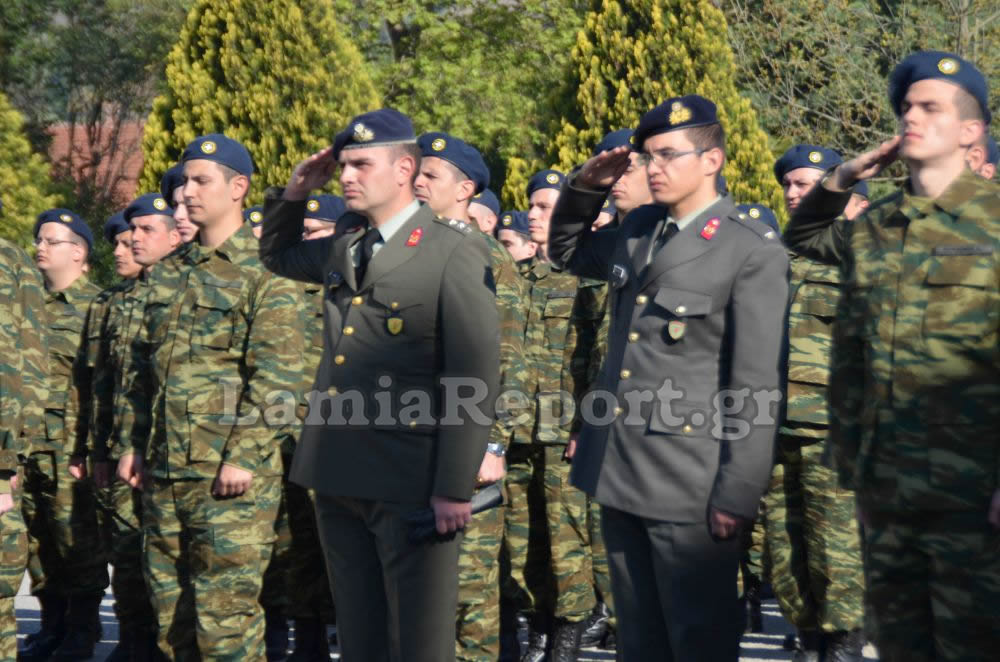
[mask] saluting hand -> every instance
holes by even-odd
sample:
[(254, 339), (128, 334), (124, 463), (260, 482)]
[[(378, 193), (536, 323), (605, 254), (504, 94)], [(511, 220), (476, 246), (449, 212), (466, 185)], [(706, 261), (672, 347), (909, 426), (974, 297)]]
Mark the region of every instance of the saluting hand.
[(445, 497), (434, 496), (430, 497), (430, 504), (435, 514), (436, 529), (439, 534), (444, 535), (464, 528), (471, 520), (471, 503), (467, 501), (461, 501)]
[(854, 158), (837, 167), (830, 183), (838, 190), (845, 191), (851, 188), (859, 181), (868, 179), (876, 175), (898, 158), (899, 147), (901, 142), (901, 136), (896, 136), (884, 142), (878, 147)]
[(308, 197), (310, 191), (321, 188), (331, 179), (338, 164), (333, 155), (333, 147), (331, 146), (313, 154), (301, 162), (296, 166), (284, 191), (283, 199), (290, 200), (302, 200)]
[(576, 176), (576, 182), (584, 188), (595, 189), (609, 188), (625, 173), (630, 164), (631, 147), (622, 146), (596, 155), (585, 162)]

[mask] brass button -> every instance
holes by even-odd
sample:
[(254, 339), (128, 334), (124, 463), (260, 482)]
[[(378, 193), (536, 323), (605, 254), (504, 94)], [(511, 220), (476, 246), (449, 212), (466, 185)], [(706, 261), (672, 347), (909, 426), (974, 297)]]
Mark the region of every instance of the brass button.
[(328, 388), (328, 395), (330, 396), (334, 396), (338, 395), (338, 389), (335, 387), (332, 387), (332, 386)]
[(623, 379), (627, 379), (631, 376), (631, 372), (627, 369), (623, 369), (620, 373), (620, 377)]
[(411, 420), (409, 423), (409, 427), (413, 428), (417, 427), (417, 421), (415, 420)]
[(348, 326), (343, 329), (344, 336), (345, 335), (350, 336), (354, 334), (355, 330), (353, 326)]
[(640, 336), (638, 332), (631, 332), (628, 334), (628, 338), (629, 342), (635, 342), (639, 340)]
[(337, 365), (342, 365), (345, 361), (346, 359), (344, 355), (336, 355), (334, 358), (334, 363)]
[(683, 314), (687, 312), (686, 306), (682, 305), (678, 305), (676, 309), (676, 313), (679, 314)]
[(621, 415), (624, 411), (622, 407), (618, 406), (620, 407), (615, 407), (613, 411), (616, 417)]
[(693, 430), (692, 426), (689, 424), (685, 424), (682, 429), (682, 432), (687, 435), (690, 434)]
[(394, 301), (390, 304), (391, 309), (395, 310), (399, 308), (399, 303)]
[(363, 302), (363, 298), (360, 296), (356, 296), (352, 298), (351, 303), (354, 305), (361, 305)]
[(648, 301), (648, 296), (646, 295), (638, 295), (636, 299), (636, 303), (640, 305), (646, 304)]

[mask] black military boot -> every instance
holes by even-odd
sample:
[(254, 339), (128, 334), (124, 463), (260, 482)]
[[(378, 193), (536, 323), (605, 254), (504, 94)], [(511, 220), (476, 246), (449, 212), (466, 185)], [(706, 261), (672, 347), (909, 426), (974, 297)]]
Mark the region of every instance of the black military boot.
[(554, 630), (549, 662), (576, 662), (579, 654), (581, 633), (586, 621), (573, 622), (563, 619), (557, 619)]
[(287, 619), (283, 610), (275, 608), (276, 609), (265, 610), (265, 639), (266, 657), (268, 662), (282, 662), (286, 660), (289, 641), (289, 628)]
[(796, 642), (792, 662), (819, 662), (821, 659), (821, 647), (822, 639), (819, 632), (810, 630), (800, 630)]
[(584, 622), (580, 640), (580, 647), (588, 647), (598, 645), (604, 640), (609, 628), (610, 611), (606, 604), (598, 601), (591, 613)]
[(863, 656), (864, 636), (861, 630), (851, 630), (823, 634), (825, 652), (823, 662), (863, 662)]
[(287, 657), (286, 662), (317, 662), (330, 660), (330, 646), (326, 634), (326, 625), (318, 619), (295, 619), (295, 643), (293, 653)]
[(541, 662), (545, 659), (550, 643), (550, 637), (549, 633), (551, 622), (535, 614), (533, 618), (528, 618), (528, 638), (527, 647), (522, 651), (521, 655), (520, 662)]
[(98, 630), (95, 626), (95, 618), (99, 619), (99, 607), (104, 594), (98, 594), (89, 596), (74, 596), (69, 599), (66, 621), (67, 625), (65, 637), (60, 644), (54, 651), (51, 658), (52, 662), (69, 662), (79, 660), (87, 660), (93, 657), (95, 645), (99, 638)]
[(764, 632), (762, 610), (761, 587), (761, 580), (749, 574), (744, 583), (744, 597), (746, 601), (747, 617), (746, 631), (754, 633), (760, 633)]
[(521, 653), (520, 649), (519, 632), (522, 627), (527, 628), (527, 620), (522, 614), (514, 612), (513, 608), (501, 602), (500, 613), (500, 652), (498, 662), (519, 662)]
[(26, 637), (24, 646), (18, 653), (18, 662), (40, 662), (49, 658), (54, 650), (59, 646), (65, 636), (66, 630), (66, 623), (67, 599), (45, 592), (37, 595), (41, 608), (41, 627), (39, 631)]

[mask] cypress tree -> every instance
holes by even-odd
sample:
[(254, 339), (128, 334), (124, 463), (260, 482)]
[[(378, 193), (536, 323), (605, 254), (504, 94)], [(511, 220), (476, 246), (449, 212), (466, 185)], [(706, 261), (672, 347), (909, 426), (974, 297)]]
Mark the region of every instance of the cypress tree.
[(39, 155), (33, 152), (23, 129), (24, 121), (20, 113), (11, 106), (6, 96), (0, 93), (0, 198), (3, 204), (3, 220), (0, 224), (0, 236), (26, 247), (31, 241), (31, 231), (36, 217), (40, 212), (59, 205), (53, 191), (47, 162)]
[(249, 204), (261, 202), (265, 186), (285, 184), (296, 162), (331, 143), (334, 136), (354, 115), (380, 106), (379, 96), (365, 69), (359, 52), (345, 36), (335, 18), (331, 0), (198, 0), (191, 9), (166, 65), (166, 92), (155, 100), (145, 130), (143, 145), (145, 161), (140, 190), (157, 190), (161, 175), (177, 160), (186, 144), (199, 135), (218, 131), (246, 145), (255, 161), (256, 173)]

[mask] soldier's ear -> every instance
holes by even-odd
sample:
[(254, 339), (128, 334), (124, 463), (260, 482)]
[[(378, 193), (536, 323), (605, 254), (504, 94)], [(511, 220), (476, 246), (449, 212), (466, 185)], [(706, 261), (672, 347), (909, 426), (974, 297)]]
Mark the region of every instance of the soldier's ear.
[(960, 134), (959, 138), (960, 146), (968, 148), (978, 145), (981, 141), (985, 131), (985, 123), (979, 119), (968, 119), (961, 122)]

